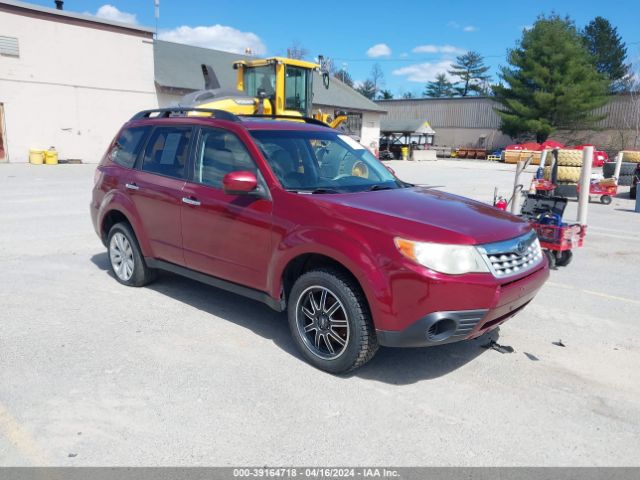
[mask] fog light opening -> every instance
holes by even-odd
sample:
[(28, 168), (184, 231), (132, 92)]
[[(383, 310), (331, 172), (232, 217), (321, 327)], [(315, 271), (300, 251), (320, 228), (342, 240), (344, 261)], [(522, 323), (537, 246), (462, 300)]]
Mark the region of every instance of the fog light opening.
[(456, 328), (456, 322), (451, 319), (446, 318), (437, 321), (430, 326), (427, 332), (427, 338), (432, 341), (436, 342), (445, 340), (451, 336), (455, 332)]

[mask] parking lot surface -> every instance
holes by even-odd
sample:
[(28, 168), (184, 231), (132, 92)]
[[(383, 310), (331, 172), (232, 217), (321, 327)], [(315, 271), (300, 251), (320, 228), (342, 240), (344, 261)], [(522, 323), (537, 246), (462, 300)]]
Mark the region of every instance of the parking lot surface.
[[(217, 465), (354, 465), (420, 466), (425, 465), (560, 465), (564, 466), (639, 465), (640, 451), (640, 218), (625, 192), (609, 206), (591, 203), (586, 246), (576, 251), (572, 265), (554, 272), (535, 300), (521, 313), (497, 331), (473, 341), (425, 349), (381, 349), (371, 363), (347, 376), (332, 376), (314, 369), (302, 360), (292, 344), (285, 316), (257, 303), (168, 273), (144, 289), (124, 288), (109, 275), (106, 251), (92, 230), (88, 207), (95, 165), (60, 165), (56, 167), (0, 164), (0, 465)], [(476, 161), (439, 161), (431, 162), (389, 162), (401, 178), (489, 202), (495, 185), (506, 195), (513, 182), (514, 166)], [(482, 348), (491, 338), (516, 350), (510, 354)], [(575, 201), (569, 206), (566, 218), (575, 219)]]

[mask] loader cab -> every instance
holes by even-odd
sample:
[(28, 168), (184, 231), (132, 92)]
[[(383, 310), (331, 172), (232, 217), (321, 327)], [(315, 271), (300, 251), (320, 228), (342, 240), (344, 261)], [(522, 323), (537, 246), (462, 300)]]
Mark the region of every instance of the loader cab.
[(238, 71), (237, 88), (251, 97), (265, 99), (265, 113), (280, 115), (311, 116), (312, 108), (312, 92), (313, 72), (318, 69), (318, 64), (294, 59), (275, 57), (261, 60), (236, 62), (233, 67)]

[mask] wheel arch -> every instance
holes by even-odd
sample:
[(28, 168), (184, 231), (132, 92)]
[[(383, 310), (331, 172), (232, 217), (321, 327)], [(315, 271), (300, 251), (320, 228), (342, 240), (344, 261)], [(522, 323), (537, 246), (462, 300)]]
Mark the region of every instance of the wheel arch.
[(288, 249), (280, 248), (275, 250), (279, 252), (271, 266), (269, 293), (273, 298), (279, 298), (285, 301), (295, 280), (302, 274), (314, 268), (329, 267), (338, 269), (352, 278), (363, 293), (375, 322), (379, 314), (386, 314), (389, 307), (387, 299), (390, 298), (390, 285), (387, 279), (372, 257), (368, 254), (363, 242), (358, 242), (347, 237), (337, 237), (333, 232), (315, 232), (314, 236), (308, 231), (308, 235), (304, 235), (304, 243), (299, 243), (295, 246), (290, 244)]
[(121, 194), (115, 192), (104, 197), (98, 213), (99, 236), (106, 247), (107, 236), (111, 227), (120, 221), (124, 221), (129, 224), (134, 234), (144, 257), (152, 256), (152, 251), (147, 238), (144, 234), (144, 230), (138, 218), (135, 214), (135, 208), (130, 199)]

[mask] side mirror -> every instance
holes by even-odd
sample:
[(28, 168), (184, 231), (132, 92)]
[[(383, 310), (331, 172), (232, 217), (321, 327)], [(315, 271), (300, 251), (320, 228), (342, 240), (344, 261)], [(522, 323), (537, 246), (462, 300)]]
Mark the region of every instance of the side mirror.
[(252, 172), (248, 171), (236, 171), (226, 174), (223, 178), (223, 189), (226, 194), (235, 195), (249, 194), (255, 191), (258, 183), (256, 175)]

